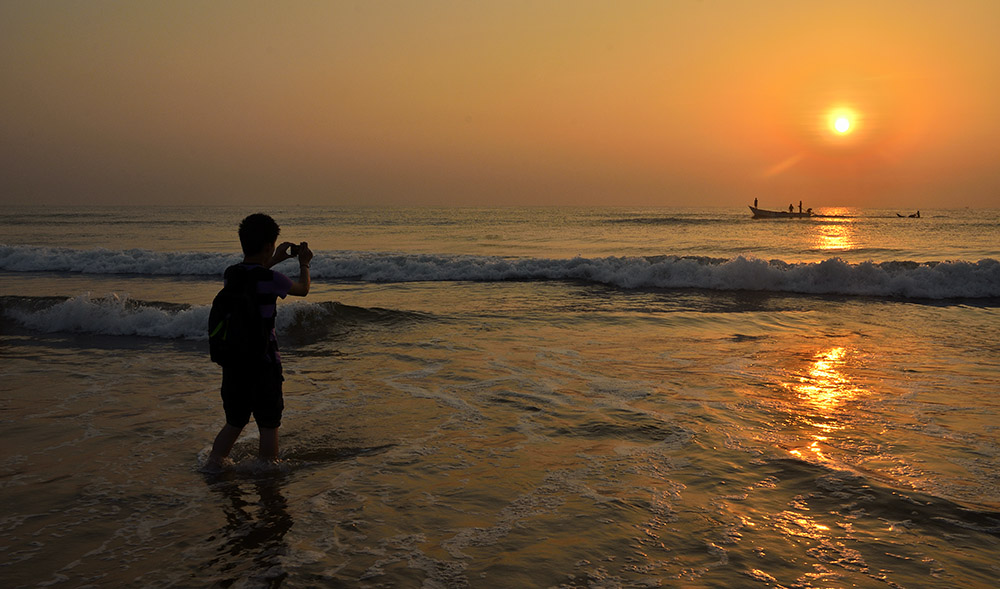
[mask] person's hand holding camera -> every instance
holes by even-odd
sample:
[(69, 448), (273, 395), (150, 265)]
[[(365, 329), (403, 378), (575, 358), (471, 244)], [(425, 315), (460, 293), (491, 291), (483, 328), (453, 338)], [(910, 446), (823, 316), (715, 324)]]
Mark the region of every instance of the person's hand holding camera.
[(291, 246), (291, 255), (298, 257), (300, 266), (308, 268), (311, 260), (314, 254), (309, 248), (307, 242), (304, 241), (299, 244)]

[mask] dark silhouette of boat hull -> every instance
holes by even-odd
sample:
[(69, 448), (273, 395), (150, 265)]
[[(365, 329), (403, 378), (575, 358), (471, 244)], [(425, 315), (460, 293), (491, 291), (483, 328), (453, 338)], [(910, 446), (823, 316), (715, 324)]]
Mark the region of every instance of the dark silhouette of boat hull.
[(762, 209), (753, 206), (749, 206), (754, 219), (773, 219), (782, 218), (786, 219), (793, 218), (841, 218), (841, 215), (823, 215), (812, 213), (811, 211), (801, 212), (777, 211)]

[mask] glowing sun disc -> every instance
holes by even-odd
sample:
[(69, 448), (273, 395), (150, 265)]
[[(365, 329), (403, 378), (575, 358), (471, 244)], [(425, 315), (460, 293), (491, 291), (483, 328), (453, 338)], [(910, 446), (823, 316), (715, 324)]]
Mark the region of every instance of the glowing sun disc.
[(841, 117), (835, 120), (834, 126), (835, 130), (840, 133), (846, 133), (850, 128), (851, 124), (849, 119), (845, 117)]

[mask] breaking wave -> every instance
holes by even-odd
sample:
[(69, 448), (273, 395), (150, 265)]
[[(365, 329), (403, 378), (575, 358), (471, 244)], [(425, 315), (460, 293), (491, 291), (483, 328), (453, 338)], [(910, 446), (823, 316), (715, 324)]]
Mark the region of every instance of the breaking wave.
[[(121, 336), (136, 336), (169, 339), (207, 340), (207, 328), (210, 305), (194, 306), (136, 300), (129, 297), (113, 294), (94, 296), (88, 293), (71, 298), (0, 296), (0, 313), (5, 321), (11, 321), (29, 330), (45, 333), (80, 333)], [(276, 329), (279, 334), (293, 334), (299, 339), (318, 339), (335, 330), (374, 324), (390, 324), (424, 318), (424, 314), (375, 308), (356, 307), (333, 302), (313, 303), (296, 301), (289, 303), (281, 304), (276, 322)]]
[[(564, 280), (597, 283), (627, 289), (658, 288), (688, 288), (929, 299), (1000, 297), (1000, 263), (996, 260), (923, 262), (901, 261), (852, 263), (835, 257), (821, 262), (795, 263), (744, 256), (727, 259), (692, 256), (688, 257), (668, 256), (552, 259), (542, 258), (510, 258), (475, 256), (337, 252), (317, 254), (312, 263), (312, 277), (317, 280), (355, 280), (375, 282)], [(230, 254), (187, 252), (158, 252), (138, 249), (115, 251), (103, 249), (84, 250), (0, 245), (0, 270), (12, 272), (57, 272), (167, 276), (219, 276), (225, 267), (239, 260)], [(275, 268), (295, 272), (294, 262), (288, 261)]]
[(508, 259), (473, 257), (412, 256), (326, 258), (313, 263), (314, 277), (349, 278), (379, 282), (430, 281), (570, 280), (598, 283), (628, 289), (655, 288), (695, 288), (715, 290), (740, 290), (939, 299), (950, 298), (990, 298), (1000, 296), (1000, 262), (990, 259), (973, 262), (918, 263), (914, 262), (850, 263), (836, 258), (816, 263), (788, 263), (778, 260), (769, 261), (741, 256), (730, 259), (698, 257), (656, 257), (545, 259)]

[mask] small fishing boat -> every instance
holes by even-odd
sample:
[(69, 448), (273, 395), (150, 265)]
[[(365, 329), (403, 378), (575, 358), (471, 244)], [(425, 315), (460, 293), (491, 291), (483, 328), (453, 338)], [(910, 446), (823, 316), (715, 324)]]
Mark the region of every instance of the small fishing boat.
[(811, 208), (803, 212), (777, 211), (762, 209), (748, 205), (752, 213), (753, 218), (760, 219), (783, 218), (839, 218), (844, 217), (841, 215), (823, 215), (813, 213)]
[(810, 208), (807, 212), (775, 211), (771, 210), (761, 209), (753, 206), (749, 206), (750, 209), (754, 218), (808, 218), (814, 216)]

